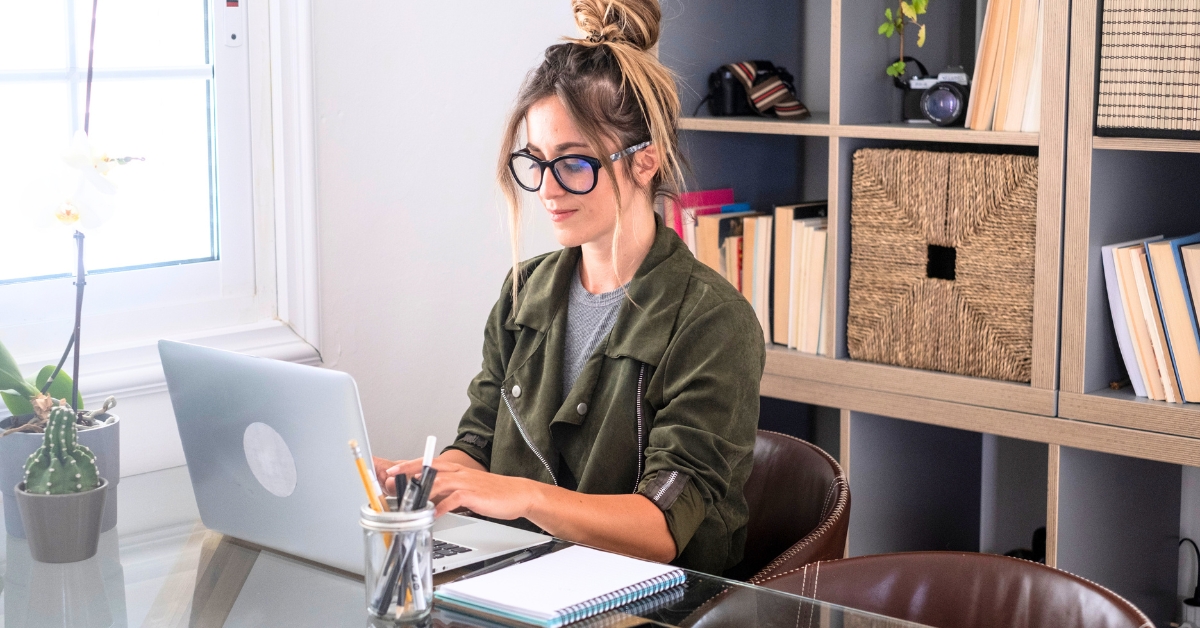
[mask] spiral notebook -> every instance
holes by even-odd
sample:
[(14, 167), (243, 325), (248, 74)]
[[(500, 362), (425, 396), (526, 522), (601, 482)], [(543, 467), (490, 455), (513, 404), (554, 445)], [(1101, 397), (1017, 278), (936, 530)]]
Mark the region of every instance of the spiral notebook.
[(443, 585), (435, 591), (435, 602), (461, 612), (480, 615), (506, 623), (525, 624), (554, 628), (605, 612), (681, 584), (685, 581), (685, 573), (676, 567), (636, 559), (579, 546), (573, 546), (535, 559), (473, 578)]

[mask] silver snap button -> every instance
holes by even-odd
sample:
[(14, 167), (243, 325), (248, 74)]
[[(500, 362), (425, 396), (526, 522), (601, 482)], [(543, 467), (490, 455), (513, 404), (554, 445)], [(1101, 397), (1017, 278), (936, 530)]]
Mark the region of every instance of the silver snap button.
[(588, 408), (587, 404), (582, 402), (578, 404), (576, 409), (578, 414), (582, 416), (586, 415)]
[(513, 398), (519, 398), (521, 394), (521, 389), (519, 385), (514, 385), (511, 390)]

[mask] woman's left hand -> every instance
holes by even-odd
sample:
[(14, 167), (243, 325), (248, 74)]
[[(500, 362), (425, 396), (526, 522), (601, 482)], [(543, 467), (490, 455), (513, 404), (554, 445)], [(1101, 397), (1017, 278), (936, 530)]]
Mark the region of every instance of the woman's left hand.
[[(464, 507), (480, 515), (503, 520), (510, 520), (528, 516), (536, 501), (542, 497), (543, 484), (529, 479), (506, 476), (469, 468), (463, 465), (435, 458), (432, 465), (438, 471), (430, 498), (437, 505), (436, 516)], [(386, 471), (390, 475), (402, 473), (414, 478), (421, 473), (421, 459), (400, 462)]]

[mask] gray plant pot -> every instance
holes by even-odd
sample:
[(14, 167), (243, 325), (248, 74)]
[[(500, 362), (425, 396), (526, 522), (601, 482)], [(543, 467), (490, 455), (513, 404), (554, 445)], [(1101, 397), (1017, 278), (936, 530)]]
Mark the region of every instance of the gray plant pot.
[(34, 494), (25, 491), (23, 482), (15, 487), (15, 496), (25, 528), (32, 558), (36, 561), (48, 563), (69, 563), (89, 559), (97, 553), (102, 516), (104, 511), (107, 482), (102, 476), (99, 487), (85, 492), (57, 495)]
[[(43, 442), (43, 434), (29, 433), (14, 433), (0, 438), (0, 492), (3, 496), (4, 523), (8, 534), (20, 538), (27, 538), (14, 494), (14, 487), (24, 479), (24, 466), (27, 459)], [(116, 527), (118, 511), (117, 506), (118, 486), (120, 479), (120, 420), (113, 415), (114, 420), (111, 424), (80, 430), (78, 434), (78, 442), (87, 447), (95, 454), (99, 476), (109, 480), (109, 487), (105, 493), (105, 507), (101, 528), (102, 533)], [(0, 422), (0, 430), (7, 429), (7, 419)]]

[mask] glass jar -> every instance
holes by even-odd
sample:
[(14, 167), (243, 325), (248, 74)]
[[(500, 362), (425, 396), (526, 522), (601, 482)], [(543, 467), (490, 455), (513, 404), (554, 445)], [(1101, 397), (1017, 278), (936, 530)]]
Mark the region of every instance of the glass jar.
[(432, 527), (434, 520), (434, 507), (430, 505), (423, 509), (409, 512), (375, 512), (368, 506), (362, 506), (360, 523), (364, 530), (365, 584), (367, 610), (372, 616), (395, 621), (414, 621), (428, 616), (432, 607), (433, 592), (432, 579)]

